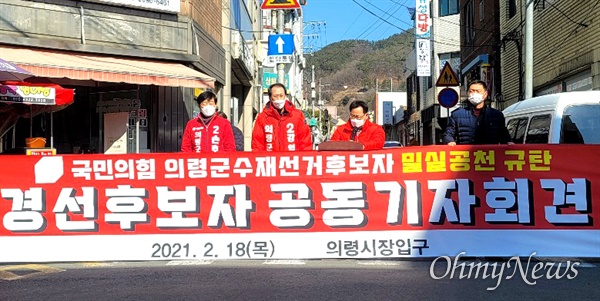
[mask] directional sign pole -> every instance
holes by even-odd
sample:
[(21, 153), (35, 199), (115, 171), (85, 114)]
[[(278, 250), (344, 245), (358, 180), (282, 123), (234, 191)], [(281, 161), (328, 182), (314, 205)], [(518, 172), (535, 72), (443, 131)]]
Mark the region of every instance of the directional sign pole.
[[(279, 35), (284, 33), (284, 10), (280, 8), (277, 12), (278, 16), (278, 25), (277, 29)], [(277, 82), (282, 83), (282, 85), (285, 81), (285, 64), (280, 62), (277, 66)], [(280, 36), (276, 42), (276, 43), (278, 47), (278, 53), (283, 53), (283, 40)]]

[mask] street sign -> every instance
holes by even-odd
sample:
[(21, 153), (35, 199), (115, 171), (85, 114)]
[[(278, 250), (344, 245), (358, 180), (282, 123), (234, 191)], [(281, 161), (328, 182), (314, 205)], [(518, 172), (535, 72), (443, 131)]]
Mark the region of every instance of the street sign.
[[(277, 83), (277, 74), (275, 73), (267, 72), (263, 72), (263, 92), (267, 92), (268, 88), (273, 84)], [(289, 74), (285, 74), (284, 84), (286, 88), (286, 90), (290, 90), (289, 83)]]
[(270, 55), (272, 56), (267, 56), (267, 61), (272, 64), (277, 63), (292, 63), (293, 59), (293, 56), (291, 55)]
[(456, 74), (455, 74), (450, 65), (447, 61), (446, 62), (436, 83), (436, 87), (440, 87), (459, 86), (458, 82)]
[(455, 106), (458, 102), (459, 96), (457, 92), (452, 88), (443, 88), (438, 94), (438, 101), (441, 106), (445, 108), (451, 108)]
[(393, 102), (391, 101), (384, 101), (383, 104), (383, 125), (393, 125)]
[(264, 0), (262, 4), (261, 9), (265, 10), (268, 9), (298, 9), (300, 8), (300, 4), (298, 0)]
[(294, 51), (294, 34), (273, 34), (268, 37), (268, 56), (275, 55), (292, 55)]

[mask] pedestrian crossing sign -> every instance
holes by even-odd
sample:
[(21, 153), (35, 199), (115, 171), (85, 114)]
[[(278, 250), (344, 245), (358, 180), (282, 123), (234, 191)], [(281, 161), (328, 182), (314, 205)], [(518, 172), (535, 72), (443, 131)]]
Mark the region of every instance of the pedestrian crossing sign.
[(436, 85), (438, 87), (458, 86), (459, 85), (457, 77), (455, 73), (448, 62), (446, 62), (437, 80)]
[(297, 9), (301, 8), (299, 1), (300, 0), (264, 0), (262, 4), (261, 9), (265, 10), (268, 9)]

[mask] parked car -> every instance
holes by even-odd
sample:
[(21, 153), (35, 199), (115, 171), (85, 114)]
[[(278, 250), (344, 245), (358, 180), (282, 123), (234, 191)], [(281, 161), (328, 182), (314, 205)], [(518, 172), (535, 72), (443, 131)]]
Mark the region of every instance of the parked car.
[(518, 144), (600, 144), (600, 91), (584, 91), (580, 92), (566, 92), (536, 97), (518, 102), (510, 106), (503, 111), (506, 121), (507, 128), (514, 142)]
[(394, 148), (403, 147), (403, 146), (400, 142), (396, 141), (385, 141), (383, 148), (385, 149), (390, 148)]

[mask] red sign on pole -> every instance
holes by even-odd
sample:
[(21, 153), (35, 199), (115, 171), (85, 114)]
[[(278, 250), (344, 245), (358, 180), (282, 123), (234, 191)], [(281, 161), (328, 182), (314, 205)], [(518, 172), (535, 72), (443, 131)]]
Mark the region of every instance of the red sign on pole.
[(261, 9), (296, 9), (300, 8), (300, 4), (298, 0), (264, 0), (262, 4)]

